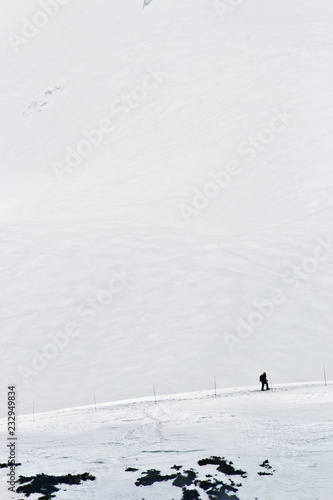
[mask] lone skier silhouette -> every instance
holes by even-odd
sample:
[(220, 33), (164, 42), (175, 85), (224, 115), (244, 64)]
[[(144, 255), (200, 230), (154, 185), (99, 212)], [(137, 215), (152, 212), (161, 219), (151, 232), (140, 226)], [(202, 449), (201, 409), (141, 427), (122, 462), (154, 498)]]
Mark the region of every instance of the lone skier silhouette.
[(261, 373), (259, 380), (261, 383), (262, 384), (261, 388), (262, 392), (266, 386), (266, 390), (269, 390), (268, 382), (266, 373), (265, 371), (262, 375)]

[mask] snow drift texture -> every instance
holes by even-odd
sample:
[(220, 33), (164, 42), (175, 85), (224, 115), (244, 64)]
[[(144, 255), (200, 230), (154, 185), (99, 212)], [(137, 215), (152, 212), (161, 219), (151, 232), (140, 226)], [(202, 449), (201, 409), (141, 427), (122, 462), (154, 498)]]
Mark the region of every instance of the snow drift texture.
[(32, 1), (11, 2), (1, 1), (1, 128), (2, 132), (0, 185), (1, 201), (1, 383), (4, 397), (7, 383), (17, 384), (20, 412), (40, 411), (93, 403), (93, 396), (99, 402), (151, 395), (155, 386), (158, 395), (212, 388), (215, 375), (218, 387), (256, 384), (261, 371), (268, 371), (274, 383), (318, 380), (331, 363), (333, 245), (331, 240), (333, 195), (332, 154), (332, 0), (245, 1), (225, 10), (226, 3), (203, 0), (157, 0), (143, 10), (141, 1), (73, 0), (48, 10)]

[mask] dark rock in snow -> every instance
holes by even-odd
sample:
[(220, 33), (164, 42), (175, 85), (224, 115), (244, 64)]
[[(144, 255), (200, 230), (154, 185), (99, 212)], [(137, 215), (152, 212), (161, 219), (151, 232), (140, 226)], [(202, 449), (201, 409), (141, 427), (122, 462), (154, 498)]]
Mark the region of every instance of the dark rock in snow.
[(82, 481), (95, 480), (95, 477), (86, 472), (87, 473), (75, 475), (69, 474), (62, 476), (52, 476), (44, 474), (39, 474), (29, 477), (19, 476), (18, 483), (24, 485), (17, 488), (17, 493), (24, 493), (28, 497), (35, 492), (44, 495), (37, 500), (49, 500), (55, 497), (54, 493), (60, 490), (56, 485), (62, 484), (75, 485), (79, 485)]

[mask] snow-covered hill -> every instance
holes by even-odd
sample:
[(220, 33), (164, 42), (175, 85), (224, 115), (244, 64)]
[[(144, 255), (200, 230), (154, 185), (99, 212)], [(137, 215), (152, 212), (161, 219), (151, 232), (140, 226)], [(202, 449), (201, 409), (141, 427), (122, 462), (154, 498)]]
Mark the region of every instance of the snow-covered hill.
[[(60, 491), (56, 493), (56, 500), (143, 500), (181, 500), (182, 488), (173, 486), (171, 479), (148, 486), (136, 486), (135, 482), (149, 470), (156, 469), (163, 475), (183, 474), (192, 469), (197, 475), (197, 484), (188, 485), (186, 489), (198, 491), (201, 500), (210, 498), (202, 487), (208, 481), (241, 484), (236, 495), (241, 500), (331, 500), (333, 488), (332, 473), (333, 458), (332, 409), (332, 385), (314, 384), (278, 385), (273, 391), (263, 393), (252, 387), (218, 391), (216, 399), (213, 391), (158, 398), (156, 405), (153, 399), (134, 400), (95, 406), (77, 408), (35, 415), (24, 415), (19, 422), (20, 433), (18, 445), (20, 466), (17, 473), (24, 476), (33, 476), (37, 474), (58, 475), (91, 473), (97, 480), (85, 482), (77, 486), (59, 485)], [(229, 476), (218, 471), (216, 466), (197, 463), (213, 456), (222, 457), (232, 462), (235, 469), (245, 471), (247, 477)], [(1, 498), (5, 498), (6, 469), (1, 469)], [(41, 495), (31, 495), (29, 500), (36, 500)], [(267, 459), (269, 467), (263, 466)]]
[(17, 384), (20, 414), (43, 411), (93, 403), (94, 394), (98, 403), (152, 395), (154, 383), (158, 395), (212, 389), (215, 375), (218, 388), (255, 384), (262, 370), (269, 371), (274, 384), (321, 380), (324, 366), (332, 379), (332, 208), (333, 204), (332, 145), (332, 0), (295, 0), (230, 2), (226, 13), (222, 3), (205, 0), (155, 0), (142, 10), (142, 0), (81, 0), (44, 2), (3, 0), (1, 4), (1, 128), (2, 132), (0, 185), (1, 231), (1, 412), (5, 414), (6, 384)]

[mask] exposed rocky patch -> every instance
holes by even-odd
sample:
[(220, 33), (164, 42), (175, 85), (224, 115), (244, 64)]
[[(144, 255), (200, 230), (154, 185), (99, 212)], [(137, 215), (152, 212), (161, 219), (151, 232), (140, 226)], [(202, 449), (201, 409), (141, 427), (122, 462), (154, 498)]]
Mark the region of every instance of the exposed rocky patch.
[(247, 475), (245, 471), (235, 469), (232, 462), (227, 462), (224, 457), (222, 458), (214, 456), (213, 457), (206, 459), (201, 460), (197, 463), (201, 466), (208, 465), (218, 465), (217, 470), (227, 475), (239, 475), (244, 478), (248, 476)]
[(24, 111), (23, 116), (27, 117), (41, 112), (43, 107), (49, 104), (54, 93), (59, 92), (57, 91), (61, 90), (61, 86), (60, 85), (56, 85), (46, 91), (38, 97), (35, 101), (31, 102), (27, 109)]
[(54, 493), (56, 493), (60, 489), (56, 486), (60, 484), (75, 485), (79, 485), (83, 481), (91, 480), (92, 481), (96, 479), (95, 477), (86, 472), (87, 473), (74, 475), (70, 474), (62, 476), (52, 476), (44, 474), (39, 474), (29, 477), (19, 476), (18, 483), (24, 485), (18, 487), (16, 491), (23, 494), (28, 497), (33, 493), (42, 494), (42, 496), (37, 500), (49, 500), (55, 497)]
[(161, 482), (170, 480), (175, 479), (177, 475), (176, 474), (166, 475), (162, 476), (160, 471), (153, 469), (147, 471), (142, 474), (143, 477), (139, 478), (135, 483), (136, 486), (149, 486), (157, 482)]
[(262, 476), (266, 475), (264, 476), (274, 475), (272, 474), (276, 471), (274, 470), (273, 470), (271, 465), (269, 464), (269, 460), (266, 459), (263, 463), (258, 466), (265, 469), (265, 471), (260, 471), (259, 470), (258, 475)]
[(140, 478), (135, 482), (136, 486), (149, 486), (157, 482), (172, 481), (172, 485), (182, 489), (182, 500), (196, 500), (201, 498), (200, 491), (205, 492), (210, 500), (239, 500), (236, 494), (241, 484), (236, 484), (230, 477), (226, 478), (224, 476), (239, 476), (243, 478), (247, 478), (247, 473), (243, 470), (234, 468), (233, 463), (226, 461), (224, 457), (218, 457), (214, 456), (199, 461), (198, 464), (201, 468), (207, 465), (212, 465), (216, 466), (216, 470), (222, 474), (222, 477), (214, 477), (210, 474), (206, 474), (204, 479), (199, 478), (199, 474), (195, 469), (183, 470), (183, 466), (177, 465), (173, 465), (170, 469), (177, 471), (169, 474), (162, 474), (159, 470), (151, 469), (142, 473)]

